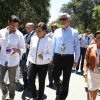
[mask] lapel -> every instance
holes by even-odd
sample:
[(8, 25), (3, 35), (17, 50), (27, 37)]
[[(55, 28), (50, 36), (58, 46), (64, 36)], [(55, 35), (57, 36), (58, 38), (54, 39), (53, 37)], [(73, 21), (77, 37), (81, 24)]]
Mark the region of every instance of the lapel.
[[(26, 43), (28, 43), (30, 41), (31, 37), (35, 32), (34, 30), (31, 35), (29, 37), (27, 35), (26, 37)], [(27, 40), (27, 36), (28, 38)]]

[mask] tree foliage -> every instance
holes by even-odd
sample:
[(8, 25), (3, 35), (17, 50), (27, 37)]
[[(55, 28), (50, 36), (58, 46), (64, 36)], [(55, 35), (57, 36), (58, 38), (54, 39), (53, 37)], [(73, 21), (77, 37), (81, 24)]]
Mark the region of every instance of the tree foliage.
[(22, 27), (28, 22), (32, 22), (36, 24), (37, 23), (41, 21), (45, 22), (46, 23), (47, 23), (50, 16), (49, 12), (50, 4), (50, 0), (0, 0), (0, 28), (2, 28), (6, 26), (7, 24), (7, 20), (9, 17), (10, 16), (13, 14), (17, 15), (18, 16), (19, 16), (21, 22), (20, 26)]
[(66, 12), (70, 14), (71, 14), (72, 18), (72, 22), (71, 25), (75, 28), (80, 28), (80, 26), (82, 30), (83, 28), (83, 32), (86, 28), (90, 28), (94, 26), (90, 25), (93, 23), (92, 14), (94, 10), (92, 9), (98, 5), (100, 5), (100, 0), (72, 0), (66, 4), (63, 4), (60, 10), (60, 12)]

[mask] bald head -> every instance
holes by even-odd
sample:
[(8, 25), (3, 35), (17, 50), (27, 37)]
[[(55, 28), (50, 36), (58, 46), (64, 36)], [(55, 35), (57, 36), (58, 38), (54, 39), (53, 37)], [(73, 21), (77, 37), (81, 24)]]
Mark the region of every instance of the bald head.
[(34, 29), (34, 24), (30, 22), (31, 23), (28, 23), (25, 25), (25, 29), (27, 33), (29, 33), (33, 31)]
[(51, 31), (53, 32), (58, 28), (57, 25), (58, 24), (53, 23), (55, 24), (51, 24)]

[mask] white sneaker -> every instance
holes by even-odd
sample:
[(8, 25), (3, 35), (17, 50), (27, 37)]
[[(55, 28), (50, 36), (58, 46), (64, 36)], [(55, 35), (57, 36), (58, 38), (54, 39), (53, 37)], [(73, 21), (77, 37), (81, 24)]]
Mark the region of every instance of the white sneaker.
[(8, 91), (6, 94), (2, 96), (2, 100), (6, 100), (6, 98), (8, 94)]

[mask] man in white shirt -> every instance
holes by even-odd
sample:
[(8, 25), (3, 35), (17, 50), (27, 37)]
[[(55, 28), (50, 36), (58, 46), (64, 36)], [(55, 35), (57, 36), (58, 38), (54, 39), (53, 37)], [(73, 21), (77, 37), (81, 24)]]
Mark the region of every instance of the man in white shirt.
[(10, 87), (9, 88), (9, 100), (14, 100), (15, 91), (16, 85), (15, 78), (16, 74), (16, 70), (18, 66), (19, 60), (19, 54), (23, 53), (25, 50), (25, 44), (23, 34), (17, 29), (18, 27), (19, 22), (19, 18), (17, 16), (13, 15), (8, 19), (8, 27), (5, 28), (0, 30), (0, 44), (1, 48), (0, 53), (0, 87), (2, 91), (3, 95), (1, 100), (6, 100), (6, 99), (8, 92), (6, 85), (4, 82), (4, 77), (7, 70), (8, 70), (9, 76)]
[(30, 41), (32, 36), (36, 36), (36, 34), (34, 28), (34, 24), (30, 22), (29, 24), (28, 22), (25, 26), (25, 29), (27, 34), (25, 35), (24, 36), (25, 43), (26, 51), (22, 56), (22, 59), (20, 61), (20, 65), (22, 72), (23, 77), (23, 81), (24, 85), (20, 88), (20, 91), (24, 90), (25, 88), (29, 86), (27, 75), (27, 72), (24, 71), (24, 69), (26, 65), (27, 58), (30, 46)]

